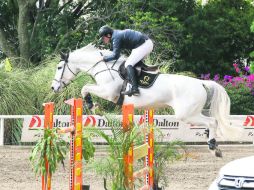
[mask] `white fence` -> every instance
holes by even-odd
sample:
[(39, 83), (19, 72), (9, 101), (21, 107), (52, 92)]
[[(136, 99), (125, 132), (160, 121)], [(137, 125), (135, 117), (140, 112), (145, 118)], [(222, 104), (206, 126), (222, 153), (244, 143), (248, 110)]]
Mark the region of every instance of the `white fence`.
[[(206, 128), (204, 127), (191, 126), (184, 123), (176, 119), (171, 115), (154, 115), (154, 121), (155, 125), (161, 129), (163, 136), (162, 142), (166, 142), (172, 140), (181, 140), (185, 142), (205, 142), (207, 139), (205, 133)], [(4, 119), (23, 119), (23, 124), (21, 142), (35, 142), (42, 134), (40, 129), (43, 129), (44, 116), (40, 115), (0, 115), (0, 146), (4, 146)], [(244, 134), (238, 141), (246, 142), (247, 141), (254, 142), (254, 115), (230, 115), (230, 125), (236, 127), (240, 127), (244, 128)], [(92, 126), (97, 127), (104, 131), (108, 134), (110, 134), (110, 127), (115, 125), (111, 123), (103, 116), (91, 115), (83, 115), (83, 126)], [(69, 126), (70, 116), (68, 115), (54, 115), (54, 127), (64, 128)], [(142, 123), (144, 118), (140, 116), (135, 115), (134, 118), (136, 123)], [(95, 142), (102, 142), (102, 138), (96, 137), (92, 139)], [(113, 117), (121, 119), (122, 116), (116, 115), (111, 117)]]

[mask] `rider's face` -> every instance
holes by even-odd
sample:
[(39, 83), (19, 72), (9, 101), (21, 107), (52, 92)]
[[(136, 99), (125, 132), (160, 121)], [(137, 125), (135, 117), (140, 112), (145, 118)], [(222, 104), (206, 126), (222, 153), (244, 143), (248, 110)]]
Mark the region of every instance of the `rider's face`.
[(111, 35), (105, 35), (107, 36), (103, 36), (103, 41), (106, 45), (107, 44), (109, 43), (111, 39)]

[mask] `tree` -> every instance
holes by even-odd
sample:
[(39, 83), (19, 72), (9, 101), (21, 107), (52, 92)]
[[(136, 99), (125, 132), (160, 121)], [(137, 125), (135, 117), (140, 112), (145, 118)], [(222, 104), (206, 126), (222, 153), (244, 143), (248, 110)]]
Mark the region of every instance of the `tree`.
[[(57, 51), (63, 47), (68, 47), (73, 48), (83, 41), (85, 35), (84, 31), (84, 26), (87, 27), (86, 19), (85, 15), (96, 14), (97, 7), (101, 5), (102, 0), (84, 1), (78, 1), (70, 0), (66, 1), (54, 0), (4, 0), (0, 2), (0, 47), (4, 54), (9, 57), (20, 57), (21, 63), (28, 62), (37, 63), (46, 55)], [(95, 36), (95, 34), (88, 36), (91, 38)], [(91, 16), (88, 18), (93, 18), (97, 16)]]
[(254, 36), (249, 29), (254, 16), (254, 7), (248, 1), (242, 0), (212, 0), (205, 7), (198, 6), (194, 15), (187, 19), (184, 25), (185, 27), (185, 39), (180, 51), (180, 57), (184, 62), (175, 66), (180, 70), (185, 70), (192, 71), (198, 74), (204, 73), (221, 74), (229, 74), (234, 72), (232, 65), (234, 60), (248, 57), (249, 52), (254, 48)]
[(128, 28), (135, 29), (143, 32), (149, 35), (154, 42), (155, 46), (153, 56), (155, 61), (163, 61), (171, 59), (174, 57), (177, 57), (178, 53), (178, 49), (177, 49), (183, 38), (182, 34), (183, 28), (182, 22), (192, 14), (195, 6), (195, 0), (186, 1), (184, 0), (163, 0), (159, 1), (155, 0), (146, 1), (128, 0), (119, 0), (114, 7), (115, 11), (115, 15), (112, 15), (109, 19), (105, 20), (114, 27), (119, 29), (123, 29)]

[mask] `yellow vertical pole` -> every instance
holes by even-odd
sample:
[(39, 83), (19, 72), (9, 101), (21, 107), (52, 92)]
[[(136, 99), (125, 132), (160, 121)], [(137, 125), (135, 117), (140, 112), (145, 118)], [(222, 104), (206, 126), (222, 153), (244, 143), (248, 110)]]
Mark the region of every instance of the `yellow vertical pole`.
[(68, 104), (71, 106), (71, 126), (73, 126), (75, 130), (74, 133), (71, 133), (71, 142), (70, 147), (71, 145), (70, 152), (70, 170), (69, 189), (72, 190), (82, 190), (82, 105), (82, 99), (81, 98), (77, 99), (71, 99), (64, 102)]
[[(132, 190), (134, 189), (133, 174), (133, 146), (132, 144), (127, 154), (124, 154), (124, 167), (125, 179), (125, 183), (128, 188), (128, 189)], [(125, 132), (129, 130), (133, 127), (134, 115), (134, 105), (132, 104), (122, 105), (123, 123), (122, 121), (123, 129)]]
[(148, 174), (145, 175), (145, 182), (149, 187), (149, 189), (152, 189), (153, 187), (154, 169), (153, 170), (154, 160), (154, 133), (153, 129), (154, 121), (153, 123), (154, 117), (154, 110), (150, 109), (149, 110), (145, 110), (145, 124), (148, 128), (148, 134), (145, 135), (145, 143), (148, 143), (148, 154), (145, 159), (145, 167), (149, 166), (149, 170)]
[[(48, 102), (50, 103), (45, 103), (43, 104), (44, 108), (44, 129), (52, 129), (53, 127), (53, 121), (54, 103), (52, 102)], [(50, 171), (49, 170), (49, 165), (48, 160), (45, 155), (44, 157), (45, 161), (46, 174), (42, 176), (42, 190), (51, 190), (51, 179), (52, 175)]]
[(82, 190), (82, 100), (80, 97), (79, 99), (75, 99), (74, 106), (74, 115), (75, 137), (74, 148), (75, 146), (75, 152), (74, 169), (74, 177), (75, 179), (74, 190)]

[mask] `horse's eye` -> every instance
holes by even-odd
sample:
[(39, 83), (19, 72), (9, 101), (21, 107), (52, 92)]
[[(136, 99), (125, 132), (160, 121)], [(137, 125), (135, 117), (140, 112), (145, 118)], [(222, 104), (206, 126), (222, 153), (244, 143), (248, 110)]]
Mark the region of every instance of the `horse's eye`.
[(61, 66), (57, 68), (58, 70), (62, 69), (62, 66)]

